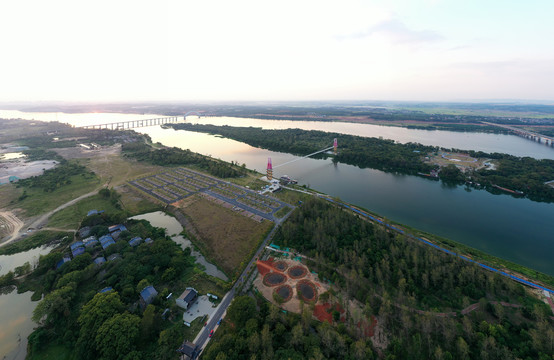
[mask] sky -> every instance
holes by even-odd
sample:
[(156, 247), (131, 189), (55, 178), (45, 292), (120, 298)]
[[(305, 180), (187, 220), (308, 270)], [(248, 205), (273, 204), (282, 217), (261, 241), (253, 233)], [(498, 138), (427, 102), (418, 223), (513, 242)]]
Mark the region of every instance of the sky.
[(277, 1), (255, 0), (103, 1), (19, 0), (0, 2), (0, 101), (247, 101), (374, 100), (453, 101), (509, 99), (554, 101), (554, 1), (548, 0), (365, 0), (283, 0)]

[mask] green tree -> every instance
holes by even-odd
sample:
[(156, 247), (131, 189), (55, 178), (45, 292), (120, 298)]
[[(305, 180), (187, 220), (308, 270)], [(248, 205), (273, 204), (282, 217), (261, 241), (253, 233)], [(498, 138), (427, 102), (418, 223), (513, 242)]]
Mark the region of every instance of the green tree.
[(62, 316), (69, 316), (70, 314), (71, 302), (76, 295), (75, 291), (76, 285), (75, 283), (69, 283), (69, 284), (46, 295), (42, 301), (37, 306), (34, 310), (32, 318), (36, 323), (43, 321), (48, 324), (56, 323)]
[(159, 330), (159, 326), (160, 322), (159, 314), (156, 313), (155, 307), (150, 303), (146, 308), (143, 314), (140, 325), (140, 329), (141, 339), (147, 340), (154, 334)]
[(102, 324), (98, 330), (95, 338), (96, 348), (100, 355), (102, 360), (115, 360), (124, 359), (127, 354), (134, 351), (139, 335), (139, 328), (141, 320), (138, 316), (127, 313), (116, 314)]
[(86, 304), (82, 308), (78, 319), (78, 323), (80, 327), (79, 336), (75, 348), (75, 354), (79, 354), (79, 357), (83, 359), (94, 359), (96, 354), (96, 348), (95, 343), (90, 339), (94, 339), (100, 326), (107, 320), (123, 310), (124, 307), (121, 301), (118, 293), (114, 291), (103, 293), (98, 293)]
[(254, 299), (248, 296), (241, 296), (234, 299), (227, 313), (231, 322), (239, 329), (243, 328), (248, 320), (256, 315), (256, 305)]

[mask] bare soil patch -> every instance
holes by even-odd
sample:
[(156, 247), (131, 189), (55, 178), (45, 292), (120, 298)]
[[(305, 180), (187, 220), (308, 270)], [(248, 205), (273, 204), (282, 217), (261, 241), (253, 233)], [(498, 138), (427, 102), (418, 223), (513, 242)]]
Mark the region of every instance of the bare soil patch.
[(332, 313), (336, 310), (341, 314), (340, 321), (343, 322), (345, 321), (345, 311), (339, 303), (332, 305), (329, 303), (325, 303), (321, 304), (315, 305), (314, 310), (314, 315), (318, 320), (323, 322), (326, 321), (331, 324), (333, 323), (333, 317)]

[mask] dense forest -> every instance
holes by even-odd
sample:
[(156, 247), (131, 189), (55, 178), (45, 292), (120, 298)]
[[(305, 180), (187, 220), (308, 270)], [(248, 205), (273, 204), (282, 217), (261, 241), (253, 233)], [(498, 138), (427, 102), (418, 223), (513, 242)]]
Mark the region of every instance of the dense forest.
[[(384, 354), (400, 359), (465, 359), (469, 358), (506, 359), (550, 359), (554, 353), (554, 329), (550, 308), (530, 294), (530, 290), (512, 281), (457, 258), (435, 250), (359, 218), (354, 214), (316, 198), (303, 203), (276, 233), (275, 243), (296, 249), (312, 259), (310, 266), (319, 274), (320, 278), (329, 280), (348, 297), (356, 299), (374, 314), (387, 333), (390, 342)], [(462, 315), (462, 311), (472, 304), (478, 304), (478, 310)], [(455, 312), (456, 316), (438, 316), (437, 313)], [(500, 301), (515, 305), (515, 307), (499, 305)], [(427, 313), (419, 314), (414, 310), (421, 310)]]
[[(437, 167), (423, 161), (425, 154), (436, 152), (438, 148), (414, 143), (400, 144), (390, 140), (333, 133), (295, 129), (277, 130), (265, 130), (260, 128), (205, 125), (171, 124), (172, 128), (221, 135), (257, 147), (300, 155), (305, 155), (331, 146), (334, 138), (339, 138), (339, 153), (334, 157), (334, 161), (362, 167), (369, 167), (381, 170), (408, 174), (427, 173), (432, 169)], [(545, 159), (539, 160), (527, 157), (521, 158), (511, 155), (495, 153), (491, 154), (481, 152), (458, 150), (475, 157), (495, 159), (498, 165), (496, 170), (481, 169), (473, 172), (463, 173), (454, 166), (442, 168), (439, 176), (446, 181), (461, 184), (467, 181), (479, 183), (492, 193), (502, 193), (494, 185), (521, 192), (531, 200), (550, 202), (554, 201), (554, 188), (543, 183), (554, 179), (554, 160)]]
[(349, 335), (344, 324), (336, 328), (327, 323), (319, 323), (312, 319), (311, 312), (306, 305), (301, 315), (291, 313), (285, 314), (279, 309), (262, 298), (256, 297), (243, 296), (235, 298), (227, 313), (226, 319), (201, 357), (208, 360), (263, 359), (288, 359), (292, 360), (313, 359), (321, 360), (326, 359), (376, 359), (368, 338), (357, 339)]
[(216, 160), (189, 150), (183, 150), (175, 147), (171, 148), (167, 148), (155, 149), (148, 145), (142, 142), (135, 142), (123, 144), (122, 151), (125, 156), (141, 161), (146, 161), (153, 164), (162, 166), (183, 165), (195, 165), (204, 170), (212, 175), (223, 178), (230, 178), (243, 176), (246, 171), (245, 166), (240, 166)]
[[(43, 298), (34, 311), (33, 318), (40, 326), (29, 336), (29, 357), (33, 359), (42, 357), (45, 351), (61, 351), (73, 359), (125, 359), (129, 360), (174, 359), (178, 357), (175, 351), (182, 342), (187, 328), (181, 322), (182, 311), (165, 297), (170, 293), (181, 293), (186, 286), (197, 286), (201, 289), (207, 281), (204, 274), (195, 267), (194, 258), (190, 256), (190, 250), (184, 251), (164, 233), (164, 229), (154, 228), (146, 221), (129, 220), (125, 224), (129, 230), (122, 232), (116, 243), (103, 250), (98, 246), (89, 250), (56, 269), (57, 264), (68, 250), (66, 245), (40, 258), (38, 267), (23, 280), (18, 283), (18, 291), (36, 291), (32, 298), (39, 300), (43, 293)], [(108, 232), (107, 226), (126, 218), (123, 213), (88, 216), (86, 223), (97, 236)], [(150, 305), (143, 309), (138, 304), (140, 290), (149, 285), (153, 285), (159, 294)], [(149, 237), (154, 240), (152, 244), (144, 243), (134, 248), (129, 245), (127, 240), (134, 236)], [(93, 258), (100, 256), (108, 257), (113, 254), (119, 254), (118, 258), (107, 262), (100, 266), (93, 263)], [(215, 286), (209, 290), (223, 296), (223, 288)], [(168, 317), (161, 318), (165, 308), (170, 308)], [(111, 291), (100, 293), (101, 288), (112, 287)]]

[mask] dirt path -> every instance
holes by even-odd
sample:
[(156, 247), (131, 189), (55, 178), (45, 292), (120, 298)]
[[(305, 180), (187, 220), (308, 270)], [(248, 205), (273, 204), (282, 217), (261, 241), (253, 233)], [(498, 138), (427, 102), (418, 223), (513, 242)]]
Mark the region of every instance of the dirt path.
[[(42, 215), (33, 221), (28, 227), (31, 228), (39, 228), (45, 225), (50, 217), (55, 213), (72, 205), (83, 199), (97, 194), (101, 187), (100, 188), (71, 200), (64, 204), (57, 207), (57, 208)], [(20, 219), (14, 218), (21, 223), (17, 231), (13, 231), (11, 237), (7, 241), (3, 242), (0, 246), (3, 246), (20, 238), (26, 231), (22, 231), (23, 223)], [(3, 217), (4, 213), (0, 213)]]
[[(12, 238), (20, 232), (24, 225), (23, 221), (18, 218), (10, 211), (0, 211), (0, 224), (5, 226), (6, 235), (8, 239), (6, 243), (12, 241)], [(4, 244), (0, 244), (0, 246), (2, 245)]]

